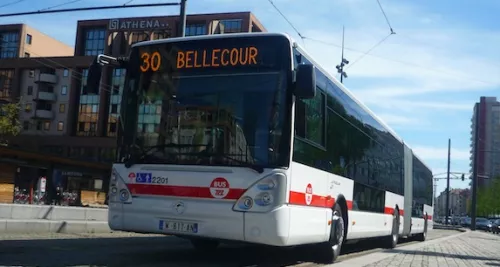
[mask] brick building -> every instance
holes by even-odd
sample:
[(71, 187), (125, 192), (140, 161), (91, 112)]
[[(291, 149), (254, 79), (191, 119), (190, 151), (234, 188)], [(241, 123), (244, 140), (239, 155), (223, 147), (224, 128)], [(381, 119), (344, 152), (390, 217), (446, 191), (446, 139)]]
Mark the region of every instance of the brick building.
[[(22, 107), (20, 117), (23, 127), (22, 134), (12, 139), (11, 145), (17, 148), (75, 160), (79, 162), (85, 161), (87, 165), (81, 166), (66, 164), (57, 164), (46, 162), (42, 164), (48, 166), (46, 173), (55, 181), (60, 181), (65, 189), (81, 190), (78, 185), (85, 184), (85, 189), (91, 191), (107, 191), (106, 180), (110, 169), (103, 167), (103, 162), (111, 163), (115, 155), (117, 118), (120, 110), (120, 100), (124, 82), (125, 70), (117, 68), (105, 68), (102, 78), (102, 87), (97, 95), (88, 94), (84, 86), (88, 67), (96, 55), (103, 53), (114, 56), (123, 56), (128, 54), (132, 44), (142, 41), (160, 39), (179, 36), (179, 16), (158, 16), (148, 17), (126, 18), (78, 21), (73, 57), (32, 58), (20, 58), (0, 59), (0, 75), (7, 69), (11, 71), (9, 84), (10, 98), (21, 97)], [(186, 36), (243, 32), (261, 32), (266, 30), (251, 12), (187, 15)], [(101, 184), (104, 180), (102, 188), (94, 188), (93, 184)], [(71, 171), (73, 177), (64, 174)]]

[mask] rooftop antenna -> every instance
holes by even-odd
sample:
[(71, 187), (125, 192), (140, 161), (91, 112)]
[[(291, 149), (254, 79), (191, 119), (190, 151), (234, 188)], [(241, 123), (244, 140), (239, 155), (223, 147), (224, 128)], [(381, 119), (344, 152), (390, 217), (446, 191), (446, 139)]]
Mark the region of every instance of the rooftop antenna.
[(340, 82), (343, 83), (343, 78), (348, 78), (348, 77), (345, 71), (344, 73), (344, 68), (349, 62), (348, 60), (344, 58), (344, 46), (345, 28), (343, 25), (342, 36), (342, 46), (341, 62), (340, 64), (336, 66), (337, 70), (340, 75)]

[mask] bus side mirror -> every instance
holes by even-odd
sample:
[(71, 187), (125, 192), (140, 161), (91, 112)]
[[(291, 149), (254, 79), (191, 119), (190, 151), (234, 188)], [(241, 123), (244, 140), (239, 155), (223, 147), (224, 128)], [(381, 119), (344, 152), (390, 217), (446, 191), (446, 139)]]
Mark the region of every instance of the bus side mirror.
[(97, 56), (89, 68), (88, 73), (86, 86), (87, 90), (87, 93), (92, 94), (98, 94), (99, 90), (101, 77), (102, 73), (102, 68), (101, 64), (98, 63), (98, 61)]
[(301, 64), (297, 66), (296, 74), (296, 78), (294, 86), (294, 95), (301, 99), (310, 99), (315, 97), (316, 93), (316, 82), (315, 67), (311, 64)]

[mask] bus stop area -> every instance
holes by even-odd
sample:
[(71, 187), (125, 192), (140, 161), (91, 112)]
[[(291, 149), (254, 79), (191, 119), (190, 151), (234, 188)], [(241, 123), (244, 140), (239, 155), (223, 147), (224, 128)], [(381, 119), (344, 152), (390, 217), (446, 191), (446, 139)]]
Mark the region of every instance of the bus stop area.
[(108, 163), (88, 161), (69, 157), (62, 155), (47, 154), (19, 148), (0, 146), (0, 203), (35, 204), (52, 204), (54, 201), (54, 196), (58, 188), (67, 201), (63, 201), (66, 205), (73, 206), (101, 206), (105, 203), (111, 165)]

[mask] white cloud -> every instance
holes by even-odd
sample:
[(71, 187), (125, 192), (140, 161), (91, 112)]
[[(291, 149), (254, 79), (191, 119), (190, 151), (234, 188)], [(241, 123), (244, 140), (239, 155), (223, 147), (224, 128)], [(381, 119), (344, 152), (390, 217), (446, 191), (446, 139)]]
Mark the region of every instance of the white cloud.
[[(437, 147), (417, 145), (418, 146), (412, 146), (413, 152), (425, 161), (438, 160), (447, 160), (448, 150), (446, 147)], [(451, 148), (450, 155), (452, 161), (468, 161), (470, 157), (470, 153), (469, 149), (463, 149)]]

